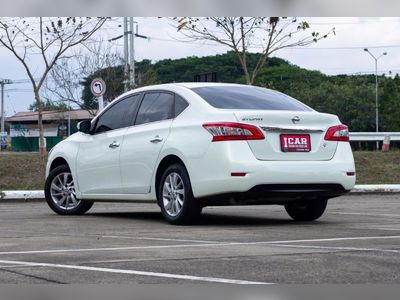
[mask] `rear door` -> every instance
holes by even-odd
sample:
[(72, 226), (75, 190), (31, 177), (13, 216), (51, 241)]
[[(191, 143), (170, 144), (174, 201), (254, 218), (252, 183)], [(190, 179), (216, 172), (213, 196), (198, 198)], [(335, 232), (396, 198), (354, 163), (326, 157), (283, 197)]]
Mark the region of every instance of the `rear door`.
[(151, 181), (159, 154), (169, 134), (174, 114), (174, 93), (153, 91), (145, 93), (136, 118), (135, 125), (129, 128), (126, 133), (123, 143), (120, 156), (120, 160), (123, 192), (127, 194), (144, 194), (150, 192)]

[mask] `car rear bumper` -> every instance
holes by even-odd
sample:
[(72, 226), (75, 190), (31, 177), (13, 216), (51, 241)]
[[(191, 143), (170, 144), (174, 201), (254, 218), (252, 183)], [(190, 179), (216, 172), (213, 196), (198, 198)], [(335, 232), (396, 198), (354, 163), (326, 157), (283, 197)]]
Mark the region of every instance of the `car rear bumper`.
[[(349, 176), (347, 172), (355, 172), (354, 160), (349, 143), (339, 143), (335, 155), (331, 160), (323, 161), (262, 161), (255, 158), (246, 142), (236, 142), (234, 143), (213, 143), (206, 155), (201, 159), (191, 161), (188, 165), (188, 169), (192, 184), (193, 195), (197, 198), (208, 198), (223, 199), (219, 195), (241, 193), (248, 198), (254, 194), (277, 193), (276, 186), (281, 191), (286, 191), (284, 197), (300, 193), (304, 197), (310, 197), (314, 194), (326, 198), (335, 197), (345, 193), (353, 188), (355, 183), (355, 176)], [(311, 186), (318, 187), (331, 187), (327, 190), (321, 191), (313, 189), (307, 190)], [(242, 177), (230, 176), (233, 172), (247, 173)], [(302, 191), (295, 189), (300, 186)]]
[(198, 199), (204, 206), (237, 205), (273, 204), (284, 204), (290, 202), (302, 200), (308, 200), (327, 199), (340, 196), (349, 192), (350, 191), (344, 189), (340, 184), (265, 184), (263, 185), (258, 185), (245, 192), (227, 193), (204, 197)]

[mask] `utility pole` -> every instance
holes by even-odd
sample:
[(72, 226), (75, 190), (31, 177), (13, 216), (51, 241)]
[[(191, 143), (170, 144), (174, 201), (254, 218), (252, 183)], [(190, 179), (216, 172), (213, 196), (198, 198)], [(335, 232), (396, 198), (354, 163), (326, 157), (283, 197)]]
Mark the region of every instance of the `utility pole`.
[(0, 131), (1, 133), (5, 131), (5, 120), (4, 103), (4, 85), (7, 84), (11, 84), (12, 82), (11, 80), (7, 79), (0, 79), (1, 91), (1, 129)]
[(128, 55), (129, 57), (128, 50), (128, 19), (127, 17), (123, 17), (123, 26), (124, 34), (123, 32), (124, 44), (124, 91), (127, 92), (128, 90), (129, 83), (128, 82), (129, 72)]
[[(129, 90), (129, 88), (135, 88), (136, 84), (135, 79), (135, 65), (134, 38), (136, 37), (144, 39), (149, 39), (149, 37), (142, 35), (138, 34), (138, 22), (134, 21), (134, 17), (129, 17), (129, 31), (128, 28), (128, 17), (123, 17), (123, 34), (108, 40), (110, 42), (123, 38), (124, 40), (123, 47), (124, 45), (124, 90), (125, 92)], [(134, 24), (136, 24), (136, 30), (134, 30)], [(129, 41), (127, 40), (129, 35)]]
[[(129, 17), (129, 31), (128, 28), (128, 17), (124, 17), (123, 20), (124, 25), (123, 26), (124, 30), (123, 34), (108, 40), (110, 42), (115, 41), (121, 38), (124, 38), (124, 79), (125, 77), (124, 84), (124, 91), (127, 92), (131, 88), (135, 88), (136, 84), (135, 79), (135, 37), (143, 39), (150, 39), (147, 36), (139, 34), (138, 23), (133, 20), (133, 17)], [(134, 30), (134, 25), (132, 24), (136, 24), (136, 30)]]
[(129, 53), (130, 63), (130, 87), (133, 88), (135, 87), (135, 65), (134, 40), (134, 36), (135, 38), (134, 31), (134, 22), (133, 17), (129, 17), (129, 24), (130, 44), (130, 49)]
[[(374, 59), (375, 63), (375, 118), (376, 128), (376, 132), (379, 132), (379, 115), (378, 88), (378, 60), (382, 57), (387, 55), (387, 52), (382, 53), (379, 57), (374, 56), (367, 48), (364, 48), (364, 51), (370, 54), (373, 59)], [(378, 152), (379, 150), (379, 141), (376, 141), (376, 148)]]

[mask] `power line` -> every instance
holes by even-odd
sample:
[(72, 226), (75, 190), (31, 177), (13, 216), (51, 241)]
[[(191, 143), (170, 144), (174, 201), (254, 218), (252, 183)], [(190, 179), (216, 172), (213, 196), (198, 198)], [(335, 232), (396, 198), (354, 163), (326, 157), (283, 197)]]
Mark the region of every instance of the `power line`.
[[(390, 45), (380, 45), (370, 46), (366, 45), (358, 46), (352, 46), (330, 47), (297, 47), (283, 48), (279, 50), (337, 50), (358, 50), (366, 48), (378, 49), (383, 48), (400, 48), (400, 44), (394, 44)], [(151, 42), (153, 40), (160, 41), (177, 43), (194, 44), (206, 46), (211, 46), (228, 47), (222, 44), (214, 43), (201, 42), (191, 41), (186, 41), (174, 39), (170, 39), (157, 37), (150, 37), (147, 39)], [(261, 49), (264, 47), (259, 47), (255, 46), (250, 48), (257, 49)], [(117, 46), (122, 46), (122, 44), (114, 43)]]
[(384, 24), (391, 23), (400, 23), (400, 19), (396, 18), (398, 19), (384, 20), (369, 20), (351, 21), (343, 21), (321, 22), (312, 22), (314, 21), (308, 22), (311, 25), (325, 25), (329, 26), (336, 25), (362, 25), (373, 24), (386, 23)]

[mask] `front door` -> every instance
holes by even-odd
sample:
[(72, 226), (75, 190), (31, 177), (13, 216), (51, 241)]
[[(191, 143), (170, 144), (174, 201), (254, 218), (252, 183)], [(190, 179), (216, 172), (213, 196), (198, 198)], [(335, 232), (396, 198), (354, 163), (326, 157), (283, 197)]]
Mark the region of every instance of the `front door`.
[(124, 134), (127, 128), (119, 129), (97, 134), (91, 136), (85, 141), (80, 144), (80, 146), (77, 158), (77, 176), (79, 188), (82, 194), (121, 194), (121, 179), (119, 162), (120, 146), (123, 141)]
[(122, 194), (122, 185), (120, 165), (120, 153), (126, 131), (132, 125), (140, 100), (141, 94), (135, 94), (119, 100), (108, 107), (101, 114), (94, 122), (93, 127), (92, 134), (87, 136), (87, 140), (81, 142), (77, 158), (77, 176), (79, 188), (83, 195), (98, 194)]

